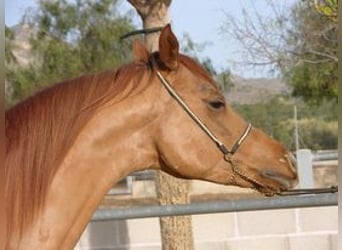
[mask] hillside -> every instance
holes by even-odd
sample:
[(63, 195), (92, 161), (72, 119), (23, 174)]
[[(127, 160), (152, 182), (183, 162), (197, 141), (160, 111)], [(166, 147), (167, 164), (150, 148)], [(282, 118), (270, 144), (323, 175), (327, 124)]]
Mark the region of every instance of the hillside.
[(230, 91), (225, 94), (230, 103), (245, 104), (251, 104), (263, 102), (271, 97), (275, 95), (284, 94), (290, 94), (291, 90), (289, 86), (287, 86), (284, 82), (279, 79), (275, 78), (254, 78), (248, 79), (235, 75), (232, 76), (232, 81), (234, 85), (230, 90)]

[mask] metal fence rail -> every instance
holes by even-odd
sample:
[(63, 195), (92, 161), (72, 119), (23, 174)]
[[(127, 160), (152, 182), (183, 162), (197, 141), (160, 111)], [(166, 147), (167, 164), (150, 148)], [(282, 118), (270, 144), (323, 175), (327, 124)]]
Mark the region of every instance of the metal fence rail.
[(300, 196), (263, 198), (256, 199), (236, 200), (201, 202), (182, 205), (148, 206), (134, 207), (115, 209), (101, 209), (96, 211), (92, 217), (92, 221), (116, 220), (140, 218), (156, 217), (167, 216), (188, 215), (200, 214), (217, 213), (234, 212), (277, 209), (310, 207), (325, 206), (334, 206), (338, 204), (338, 199), (337, 192), (333, 194), (298, 195)]
[(313, 152), (312, 156), (312, 160), (315, 161), (323, 161), (338, 160), (338, 151), (336, 150), (321, 150), (323, 151), (319, 151)]

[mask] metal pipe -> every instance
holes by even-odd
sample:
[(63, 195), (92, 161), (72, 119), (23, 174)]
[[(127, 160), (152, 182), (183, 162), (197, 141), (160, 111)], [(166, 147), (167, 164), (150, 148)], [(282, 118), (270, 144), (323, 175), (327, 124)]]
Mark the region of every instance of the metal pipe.
[(326, 206), (334, 206), (338, 204), (337, 197), (337, 193), (332, 194), (299, 195), (295, 197), (294, 196), (288, 197), (277, 197), (253, 199), (237, 200), (230, 200), (206, 202), (202, 202), (180, 205), (150, 206), (132, 207), (116, 209), (100, 209), (95, 212), (91, 221), (117, 220), (154, 217), (188, 215), (232, 212), (243, 211), (262, 210), (309, 207)]
[(317, 152), (313, 153), (313, 161), (325, 161), (334, 160), (338, 160), (338, 154), (337, 149), (336, 151), (322, 152)]

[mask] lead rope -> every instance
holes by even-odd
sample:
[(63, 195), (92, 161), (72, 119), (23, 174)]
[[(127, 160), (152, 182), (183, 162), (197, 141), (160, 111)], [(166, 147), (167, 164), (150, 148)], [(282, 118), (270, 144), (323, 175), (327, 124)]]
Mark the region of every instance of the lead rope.
[(257, 186), (252, 187), (251, 189), (255, 190), (265, 196), (275, 196), (273, 195), (280, 193), (276, 191), (268, 188), (269, 189), (264, 190), (260, 190), (265, 186), (263, 184), (251, 177), (241, 171), (241, 168), (239, 168), (237, 162), (233, 160), (232, 155), (225, 155), (224, 158), (224, 160), (230, 164), (232, 168), (233, 172), (232, 180), (232, 184), (236, 184), (235, 177), (237, 175), (241, 177), (243, 179), (251, 183), (253, 183)]
[(300, 189), (295, 189), (284, 191), (280, 193), (277, 194), (280, 196), (289, 196), (298, 195), (311, 194), (315, 194), (332, 193), (337, 193), (338, 191), (338, 186), (332, 186), (328, 188), (324, 188)]

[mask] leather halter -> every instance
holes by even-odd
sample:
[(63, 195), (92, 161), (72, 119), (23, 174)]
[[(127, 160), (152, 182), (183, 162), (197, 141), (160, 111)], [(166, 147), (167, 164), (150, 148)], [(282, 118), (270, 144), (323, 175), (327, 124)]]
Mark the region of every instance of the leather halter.
[(265, 187), (260, 182), (248, 176), (239, 169), (237, 163), (233, 160), (233, 156), (247, 137), (252, 129), (252, 125), (249, 123), (243, 132), (238, 139), (234, 144), (230, 150), (224, 145), (224, 143), (219, 140), (209, 129), (190, 108), (172, 87), (165, 77), (156, 69), (156, 73), (160, 81), (165, 88), (168, 92), (178, 103), (184, 110), (193, 120), (208, 136), (217, 146), (224, 156), (224, 160), (230, 164), (232, 168), (233, 172), (231, 183), (232, 184), (236, 183), (235, 179), (235, 175), (239, 176), (243, 179), (255, 185), (255, 189), (267, 195), (273, 195), (274, 191), (273, 190), (267, 193), (260, 191), (260, 188)]
[(267, 187), (257, 180), (250, 176), (245, 173), (240, 169), (237, 161), (233, 159), (233, 156), (247, 137), (252, 129), (251, 123), (248, 123), (244, 131), (233, 145), (230, 151), (209, 129), (190, 108), (172, 87), (165, 77), (156, 69), (156, 73), (160, 81), (165, 88), (168, 92), (177, 102), (183, 109), (193, 120), (208, 136), (217, 146), (222, 153), (225, 161), (229, 163), (232, 169), (233, 173), (232, 178), (231, 176), (230, 184), (236, 184), (236, 180), (235, 177), (238, 176), (249, 183), (253, 184), (253, 188), (264, 195), (268, 196), (272, 196), (281, 193), (277, 190), (272, 189), (274, 188)]

